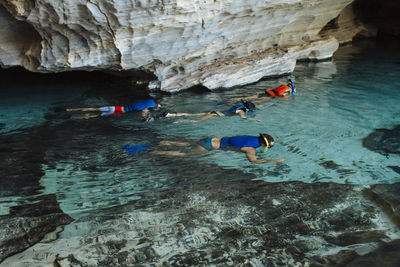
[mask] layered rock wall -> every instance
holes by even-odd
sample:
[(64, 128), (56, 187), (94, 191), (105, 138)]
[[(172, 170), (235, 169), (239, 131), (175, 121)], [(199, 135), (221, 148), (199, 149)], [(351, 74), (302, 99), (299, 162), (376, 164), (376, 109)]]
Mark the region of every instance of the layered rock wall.
[(0, 52), (0, 64), (4, 67), (21, 65), (30, 70), (42, 72), (56, 72), (74, 70), (143, 70), (153, 72), (160, 82), (161, 89), (167, 91), (176, 91), (200, 84), (210, 88), (227, 87), (254, 82), (263, 77), (287, 73), (293, 71), (297, 59), (323, 59), (331, 57), (338, 47), (338, 41), (329, 35), (320, 33), (327, 23), (338, 16), (354, 0), (293, 0), (265, 1), (257, 0), (243, 1), (221, 0), (188, 1), (184, 0), (41, 0), (36, 1), (20, 0), (0, 0), (2, 6), (0, 12), (1, 33)]

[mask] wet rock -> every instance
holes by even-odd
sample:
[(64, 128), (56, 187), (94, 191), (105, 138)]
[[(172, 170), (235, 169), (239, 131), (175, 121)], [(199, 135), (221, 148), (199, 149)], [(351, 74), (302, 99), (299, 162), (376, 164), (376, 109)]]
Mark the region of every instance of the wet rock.
[(386, 244), (382, 245), (377, 249), (363, 256), (356, 258), (346, 265), (347, 267), (370, 266), (379, 266), (392, 267), (396, 267), (400, 266), (400, 239), (398, 239), (393, 241)]
[(39, 184), (39, 180), (43, 175), (42, 165), (45, 161), (44, 160), (45, 147), (43, 139), (47, 137), (45, 135), (40, 138), (36, 135), (22, 134), (13, 134), (11, 135), (0, 135), (0, 158), (4, 160), (0, 160), (0, 168), (2, 171), (2, 175), (0, 175), (0, 196), (8, 196), (13, 195), (16, 191), (19, 196), (26, 195), (33, 195), (39, 191), (42, 188)]
[(386, 166), (392, 169), (397, 173), (400, 174), (400, 167), (398, 166)]
[(328, 161), (321, 162), (320, 165), (327, 169), (331, 169), (335, 170), (340, 168), (341, 166), (337, 164), (333, 161), (332, 160), (328, 160)]
[(381, 153), (391, 153), (400, 154), (400, 125), (390, 130), (388, 129), (378, 129), (373, 132), (363, 139), (363, 146), (371, 150)]
[(370, 189), (364, 190), (365, 195), (378, 204), (386, 213), (389, 218), (396, 224), (400, 227), (400, 182), (395, 184), (387, 185), (372, 185)]
[(12, 208), (9, 215), (4, 215), (0, 216), (0, 262), (11, 255), (15, 254), (22, 251), (41, 240), (46, 234), (55, 230), (58, 226), (67, 224), (71, 222), (72, 218), (61, 211), (56, 200), (55, 195), (46, 195), (36, 199), (37, 203), (33, 204), (28, 204)]
[[(381, 214), (398, 214), (398, 185), (379, 185), (366, 188), (359, 186), (329, 183), (306, 184), (301, 182), (269, 183), (251, 180), (255, 175), (229, 169), (224, 172), (224, 179), (221, 179), (221, 172), (216, 172), (217, 165), (204, 165), (204, 172), (199, 173), (191, 159), (182, 159), (188, 167), (183, 169), (175, 166), (175, 159), (161, 159), (157, 162), (173, 177), (173, 186), (167, 190), (155, 190), (137, 195), (141, 198), (122, 206), (103, 209), (100, 216), (96, 211), (66, 227), (78, 233), (75, 239), (63, 238), (38, 242), (41, 236), (58, 225), (69, 221), (58, 209), (55, 199), (49, 200), (42, 199), (39, 206), (31, 205), (11, 208), (10, 215), (3, 220), (17, 223), (19, 218), (24, 221), (16, 228), (6, 227), (5, 231), (12, 229), (34, 229), (14, 242), (17, 246), (5, 242), (3, 246), (7, 256), (26, 248), (22, 253), (5, 259), (4, 264), (26, 266), (23, 262), (29, 262), (30, 266), (56, 265), (107, 266), (154, 265), (251, 265), (292, 266), (296, 265), (335, 266), (355, 260), (361, 249), (364, 254), (372, 250), (370, 243), (381, 243), (386, 242), (397, 235), (386, 225), (378, 225)], [(108, 157), (99, 157), (101, 151), (92, 148), (111, 136), (116, 140), (127, 134), (125, 130), (102, 125), (101, 135), (96, 132), (101, 122), (69, 122), (59, 124), (56, 132), (48, 125), (34, 131), (23, 143), (7, 149), (13, 151), (19, 146), (23, 148), (21, 155), (32, 155), (25, 151), (34, 147), (30, 139), (40, 142), (39, 157), (24, 170), (36, 170), (44, 163), (58, 170), (57, 161), (75, 158), (80, 169), (103, 171), (116, 163)], [(17, 163), (26, 158), (14, 156)], [(335, 167), (333, 163), (327, 163), (327, 167)], [(328, 256), (325, 251), (336, 251)], [(55, 204), (47, 207), (47, 202)], [(6, 172), (13, 172), (10, 167)], [(245, 180), (239, 179), (247, 175)]]
[(337, 236), (326, 236), (325, 239), (327, 242), (340, 246), (346, 246), (354, 244), (363, 243), (374, 242), (378, 242), (387, 238), (383, 231), (361, 231), (359, 232), (352, 232), (341, 234)]
[[(377, 205), (364, 197), (364, 193), (358, 186), (328, 183), (305, 184), (300, 182), (276, 183), (267, 183), (259, 181), (240, 180), (220, 185), (215, 181), (208, 184), (193, 184), (190, 190), (171, 190), (160, 192), (152, 199), (148, 198), (134, 201), (124, 206), (104, 211), (103, 216), (96, 216), (94, 224), (92, 216), (87, 220), (94, 227), (76, 244), (60, 239), (48, 244), (41, 243), (39, 247), (31, 247), (28, 254), (46, 248), (50, 259), (59, 253), (59, 258), (68, 257), (71, 253), (85, 265), (94, 264), (98, 266), (125, 266), (131, 264), (154, 265), (225, 265), (229, 264), (282, 265), (338, 266), (354, 260), (361, 254), (372, 250), (371, 243), (383, 243), (396, 234), (377, 225), (377, 217), (382, 211)], [(24, 259), (24, 252), (16, 258), (10, 257), (6, 262), (17, 262)], [(339, 251), (339, 253), (326, 255), (326, 250)], [(82, 240), (96, 240), (96, 242), (86, 242)], [(56, 251), (53, 247), (61, 248)], [(101, 233), (101, 238), (96, 238)]]
[(347, 264), (359, 256), (355, 251), (351, 250), (341, 250), (340, 252), (334, 255), (330, 255), (323, 257), (322, 258), (317, 256), (313, 257), (313, 263), (309, 266), (313, 267), (317, 267), (336, 266), (347, 266)]

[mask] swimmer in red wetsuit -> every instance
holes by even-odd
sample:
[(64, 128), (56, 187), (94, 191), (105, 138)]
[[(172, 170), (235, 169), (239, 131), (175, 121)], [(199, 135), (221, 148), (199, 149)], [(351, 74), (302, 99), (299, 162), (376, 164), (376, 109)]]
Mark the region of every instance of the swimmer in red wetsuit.
[[(83, 117), (87, 119), (96, 117), (101, 116), (105, 116), (135, 111), (141, 111), (142, 117), (146, 116), (150, 109), (160, 107), (159, 103), (152, 99), (140, 101), (126, 106), (112, 106), (96, 107), (74, 108), (70, 108), (65, 111), (70, 111), (97, 112), (101, 112), (96, 114), (90, 113), (84, 114)], [(79, 116), (75, 116), (75, 118), (80, 118)]]
[[(144, 122), (145, 121), (150, 121), (156, 118), (167, 117), (195, 116), (205, 115), (207, 113), (199, 113), (195, 114), (187, 113), (172, 113), (164, 112), (161, 114), (155, 114), (150, 110), (162, 107), (157, 101), (152, 99), (140, 101), (129, 105), (123, 106), (113, 106), (95, 107), (73, 108), (69, 108), (65, 110), (71, 112), (79, 111), (86, 112), (90, 112), (90, 113), (73, 115), (73, 118), (78, 119), (87, 119), (94, 118), (100, 116), (105, 116), (118, 114), (122, 114), (128, 112), (140, 112)], [(96, 112), (92, 114), (91, 112)]]

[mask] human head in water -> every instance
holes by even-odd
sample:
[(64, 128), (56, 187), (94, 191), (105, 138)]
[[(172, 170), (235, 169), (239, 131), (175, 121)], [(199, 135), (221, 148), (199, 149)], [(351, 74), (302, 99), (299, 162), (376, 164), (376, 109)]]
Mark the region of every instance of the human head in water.
[(256, 108), (255, 104), (249, 101), (246, 101), (242, 99), (241, 101), (242, 103), (248, 111), (254, 111)]
[(266, 96), (269, 96), (274, 98), (279, 97), (286, 97), (291, 95), (295, 95), (296, 89), (295, 85), (294, 84), (290, 78), (285, 86), (285, 84), (283, 84), (274, 89), (266, 89), (265, 92)]
[(273, 137), (268, 134), (264, 133), (260, 133), (259, 138), (260, 147), (261, 146), (267, 146), (265, 147), (270, 148), (274, 145), (274, 141)]
[(291, 89), (290, 94), (294, 96), (296, 92), (296, 88), (292, 80), (290, 79), (288, 79), (287, 84), (287, 86)]

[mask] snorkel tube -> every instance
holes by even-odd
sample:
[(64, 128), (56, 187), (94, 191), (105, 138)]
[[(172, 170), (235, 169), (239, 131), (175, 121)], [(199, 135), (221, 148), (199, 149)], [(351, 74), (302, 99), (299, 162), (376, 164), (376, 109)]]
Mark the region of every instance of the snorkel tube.
[(264, 140), (266, 147), (265, 145), (264, 154), (270, 147), (271, 149), (271, 146), (266, 137), (264, 134), (260, 133), (260, 137)]
[(292, 92), (291, 91), (292, 96), (295, 96), (296, 91), (293, 81), (290, 79), (287, 80), (289, 81), (291, 86)]

